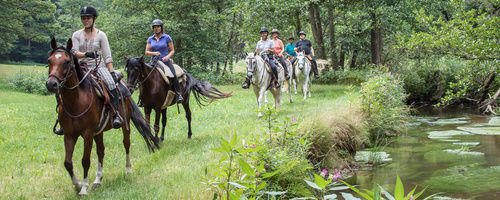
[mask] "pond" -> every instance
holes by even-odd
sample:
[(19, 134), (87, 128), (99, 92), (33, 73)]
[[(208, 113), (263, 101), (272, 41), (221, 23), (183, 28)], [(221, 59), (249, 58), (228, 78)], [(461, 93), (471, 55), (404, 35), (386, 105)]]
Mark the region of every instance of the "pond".
[(417, 116), (414, 121), (408, 125), (408, 131), (406, 135), (395, 138), (386, 146), (373, 150), (359, 152), (357, 158), (362, 159), (362, 154), (372, 154), (377, 151), (386, 152), (373, 159), (383, 164), (372, 167), (363, 167), (348, 181), (361, 187), (372, 189), (375, 184), (379, 184), (384, 188), (392, 192), (396, 181), (396, 175), (400, 176), (405, 187), (406, 194), (416, 185), (420, 185), (418, 191), (428, 185), (425, 196), (439, 192), (443, 192), (437, 199), (500, 199), (500, 117), (491, 117), (469, 114), (450, 114), (437, 116)]

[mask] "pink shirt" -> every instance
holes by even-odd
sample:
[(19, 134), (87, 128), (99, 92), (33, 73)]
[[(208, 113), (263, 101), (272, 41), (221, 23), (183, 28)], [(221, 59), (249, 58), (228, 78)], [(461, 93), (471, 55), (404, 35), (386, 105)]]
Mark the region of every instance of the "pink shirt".
[(275, 54), (279, 56), (282, 56), (283, 54), (283, 48), (282, 50), (283, 42), (279, 39), (273, 39), (274, 45)]

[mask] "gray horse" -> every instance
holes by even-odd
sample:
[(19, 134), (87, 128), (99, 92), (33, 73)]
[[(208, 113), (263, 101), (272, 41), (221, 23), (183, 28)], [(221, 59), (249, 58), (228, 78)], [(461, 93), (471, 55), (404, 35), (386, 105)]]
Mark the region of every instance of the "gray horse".
[[(279, 105), (282, 101), (281, 96), (282, 96), (282, 92), (281, 88), (276, 88), (271, 85), (272, 74), (266, 70), (265, 66), (265, 62), (260, 55), (254, 55), (254, 53), (249, 53), (246, 58), (247, 69), (247, 73), (248, 77), (251, 77), (251, 85), (253, 85), (253, 89), (255, 93), (257, 100), (259, 111), (261, 110), (263, 97), (266, 95), (266, 91), (269, 90), (273, 94), (274, 100), (274, 106), (276, 110), (279, 110)], [(282, 86), (285, 79), (283, 70), (278, 70), (278, 81)], [(261, 112), (259, 112), (258, 115), (259, 118), (263, 116)]]
[(305, 52), (298, 52), (297, 55), (295, 65), (295, 69), (296, 79), (292, 81), (294, 84), (295, 94), (297, 94), (297, 85), (301, 85), (302, 87), (303, 99), (305, 100), (307, 97), (307, 92), (309, 96), (309, 98), (311, 97), (311, 93), (310, 88), (312, 84), (311, 82), (312, 78), (311, 64), (306, 57), (304, 53)]

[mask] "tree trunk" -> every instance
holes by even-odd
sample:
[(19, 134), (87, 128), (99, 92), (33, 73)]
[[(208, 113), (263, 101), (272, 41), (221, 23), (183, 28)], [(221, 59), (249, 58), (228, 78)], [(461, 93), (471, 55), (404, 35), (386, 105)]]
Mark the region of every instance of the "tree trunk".
[(345, 62), (345, 52), (344, 45), (341, 44), (340, 56), (339, 63), (339, 68), (340, 70), (344, 70)]
[(232, 45), (233, 43), (234, 31), (236, 20), (236, 13), (233, 13), (233, 17), (231, 25), (231, 29), (229, 37), (227, 41), (226, 48), (226, 53), (222, 75), (223, 76), (226, 74), (227, 66), (228, 61), (231, 60), (231, 63), (233, 59), (229, 58), (233, 56), (233, 50)]
[(308, 8), (309, 12), (309, 17), (314, 39), (316, 44), (317, 44), (318, 55), (315, 55), (318, 57), (322, 59), (326, 59), (325, 48), (323, 37), (323, 33), (321, 25), (321, 20), (319, 12), (319, 6), (316, 4), (310, 3)]
[(339, 70), (338, 63), (336, 52), (335, 30), (334, 19), (335, 17), (333, 13), (333, 10), (330, 6), (328, 9), (329, 23), (329, 27), (330, 45), (330, 57), (332, 61), (332, 69), (334, 70)]
[(350, 69), (352, 70), (353, 69), (357, 69), (356, 66), (356, 62), (358, 51), (356, 48), (354, 51), (353, 49), (352, 57), (350, 65)]
[[(181, 51), (182, 47), (182, 40), (181, 38), (177, 38), (176, 40), (175, 47), (176, 45), (175, 49), (178, 49), (176, 50)], [(180, 54), (176, 54), (179, 55), (177, 60), (175, 61), (179, 66), (184, 68), (183, 59), (182, 55)]]
[(300, 31), (302, 31), (300, 18), (300, 10), (297, 10), (295, 15), (296, 31), (296, 36), (298, 37)]
[(376, 15), (375, 13), (371, 13), (372, 22), (371, 39), (371, 48), (370, 46), (372, 64), (376, 65), (378, 66), (382, 64), (382, 33), (381, 28)]

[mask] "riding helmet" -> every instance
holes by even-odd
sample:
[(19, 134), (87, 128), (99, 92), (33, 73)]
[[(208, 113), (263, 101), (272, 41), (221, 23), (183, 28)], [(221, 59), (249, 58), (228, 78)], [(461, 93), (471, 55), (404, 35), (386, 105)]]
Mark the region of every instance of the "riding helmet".
[(278, 33), (279, 36), (280, 34), (281, 33), (277, 30), (279, 29), (273, 29), (271, 32), (271, 34), (276, 33)]
[(301, 35), (306, 35), (306, 33), (304, 31), (300, 31), (299, 33), (299, 37)]
[(162, 21), (160, 19), (156, 19), (152, 21), (152, 26), (163, 26), (164, 25)]
[(263, 27), (260, 29), (260, 33), (265, 32), (269, 33), (268, 29), (265, 27)]
[(80, 15), (81, 17), (86, 16), (94, 16), (92, 17), (96, 18), (98, 17), (98, 13), (96, 9), (93, 7), (89, 5), (90, 6), (84, 6), (81, 10)]

